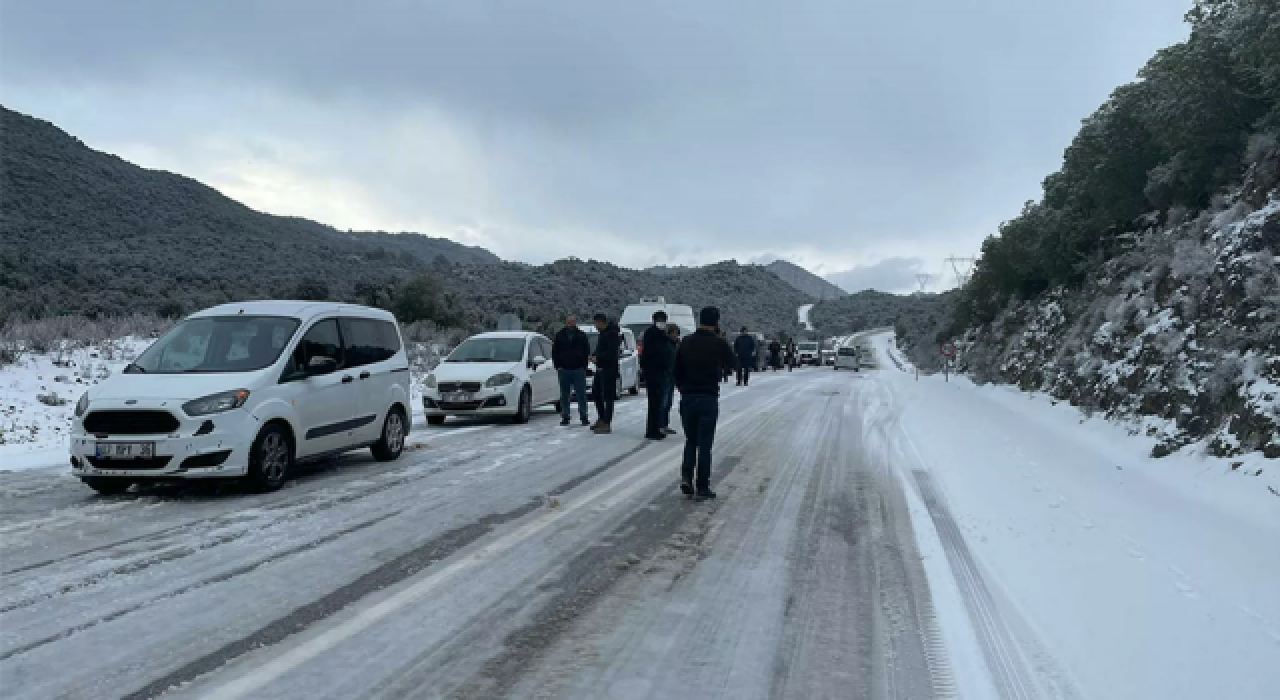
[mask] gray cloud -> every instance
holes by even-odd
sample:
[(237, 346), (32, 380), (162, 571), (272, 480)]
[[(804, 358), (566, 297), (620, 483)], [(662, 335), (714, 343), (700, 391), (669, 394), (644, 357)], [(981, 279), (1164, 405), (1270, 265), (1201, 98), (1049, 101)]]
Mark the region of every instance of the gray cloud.
[(925, 261), (920, 258), (893, 257), (876, 263), (826, 275), (826, 279), (847, 291), (853, 293), (869, 289), (886, 292), (899, 293), (914, 291), (917, 287), (916, 274), (925, 270)]
[(916, 0), (869, 4), (812, 0), (790, 3), (675, 2), (615, 3), (581, 0), (541, 3), (477, 0), (457, 3), (227, 0), (217, 3), (0, 0), (0, 86), (7, 105), (54, 121), (97, 147), (202, 179), (260, 208), (328, 220), (343, 227), (421, 230), (487, 244), (504, 256), (533, 261), (573, 254), (630, 264), (691, 263), (732, 256), (746, 261), (769, 251), (816, 269), (840, 269), (887, 257), (939, 257), (952, 250), (971, 250), (1036, 191), (1083, 118), (1156, 49), (1180, 38), (1186, 0), (1078, 0), (1069, 4), (999, 0), (982, 4)]

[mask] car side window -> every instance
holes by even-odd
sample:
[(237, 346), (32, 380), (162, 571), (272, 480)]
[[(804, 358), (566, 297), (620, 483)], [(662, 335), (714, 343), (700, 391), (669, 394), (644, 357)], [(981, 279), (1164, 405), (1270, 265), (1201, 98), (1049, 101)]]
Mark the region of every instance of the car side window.
[(341, 324), (347, 367), (354, 367), (390, 360), (400, 349), (399, 337), (394, 326), (388, 322), (370, 319), (352, 318), (343, 318)]
[(539, 338), (538, 340), (540, 348), (539, 353), (545, 359), (550, 359), (552, 355), (552, 349), (550, 341), (544, 338)]
[(303, 372), (314, 357), (324, 357), (333, 358), (341, 367), (343, 362), (342, 339), (336, 319), (325, 319), (312, 326), (298, 343), (293, 355), (293, 365), (295, 370)]

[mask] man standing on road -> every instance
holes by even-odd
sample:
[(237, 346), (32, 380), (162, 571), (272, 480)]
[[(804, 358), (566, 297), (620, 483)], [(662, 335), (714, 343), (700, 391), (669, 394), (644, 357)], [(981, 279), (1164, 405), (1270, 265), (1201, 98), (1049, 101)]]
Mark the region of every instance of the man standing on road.
[(734, 340), (734, 351), (738, 361), (737, 378), (737, 386), (748, 386), (751, 370), (755, 367), (757, 360), (756, 354), (757, 350), (755, 338), (748, 333), (747, 327), (743, 326), (738, 337)]
[(670, 383), (669, 371), (671, 366), (671, 355), (674, 351), (666, 333), (667, 319), (666, 311), (658, 310), (652, 314), (653, 323), (644, 333), (642, 338), (643, 350), (640, 360), (641, 368), (644, 374), (648, 401), (645, 438), (653, 440), (665, 440), (666, 434), (661, 430), (662, 424), (661, 416), (666, 385)]
[(778, 340), (774, 339), (769, 346), (769, 364), (773, 371), (776, 371), (781, 368), (781, 345)]
[(680, 412), (686, 439), (683, 456), (681, 476), (681, 492), (699, 501), (713, 499), (717, 496), (710, 488), (712, 450), (718, 416), (719, 383), (723, 372), (734, 365), (734, 354), (725, 340), (717, 335), (716, 330), (720, 315), (717, 307), (707, 307), (700, 310), (698, 330), (682, 341), (676, 355), (674, 377), (681, 394)]
[(670, 412), (673, 404), (675, 391), (674, 372), (675, 359), (680, 343), (680, 330), (678, 326), (667, 325), (668, 337), (671, 344), (670, 363), (670, 371), (664, 393), (661, 421), (661, 431), (665, 434), (669, 435), (677, 433), (674, 429), (670, 428)]
[(585, 333), (578, 328), (576, 316), (571, 315), (566, 318), (565, 326), (555, 336), (552, 349), (552, 362), (558, 373), (561, 399), (560, 405), (562, 418), (561, 425), (566, 427), (570, 422), (570, 402), (573, 394), (576, 394), (582, 425), (589, 425), (586, 390), (586, 370), (591, 352), (589, 341)]
[(593, 381), (593, 391), (598, 421), (591, 429), (598, 434), (610, 434), (619, 373), (619, 361), (621, 349), (621, 335), (619, 327), (615, 322), (610, 322), (604, 313), (596, 313), (593, 319), (599, 334), (594, 360), (596, 369)]

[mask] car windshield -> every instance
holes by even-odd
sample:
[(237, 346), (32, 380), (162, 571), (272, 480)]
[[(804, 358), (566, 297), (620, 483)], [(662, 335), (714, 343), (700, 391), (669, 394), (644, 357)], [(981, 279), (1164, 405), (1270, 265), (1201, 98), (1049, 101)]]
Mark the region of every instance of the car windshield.
[(815, 350), (819, 347), (817, 343), (799, 343), (798, 348), (803, 351), (810, 351)]
[(858, 354), (855, 348), (844, 347), (838, 350), (839, 355), (844, 356), (852, 356)]
[(486, 362), (503, 363), (518, 362), (522, 360), (524, 351), (525, 338), (470, 338), (457, 347), (445, 361), (451, 363), (474, 362)]
[(169, 374), (190, 373), (243, 372), (263, 369), (274, 364), (299, 326), (297, 318), (237, 315), (224, 317), (207, 317), (188, 319), (177, 326), (148, 348), (125, 371), (129, 373)]

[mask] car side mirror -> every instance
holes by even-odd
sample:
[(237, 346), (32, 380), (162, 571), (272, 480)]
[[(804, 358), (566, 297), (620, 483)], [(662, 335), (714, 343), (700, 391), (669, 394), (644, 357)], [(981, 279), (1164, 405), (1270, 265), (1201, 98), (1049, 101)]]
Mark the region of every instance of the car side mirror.
[(335, 358), (324, 356), (316, 356), (309, 359), (305, 371), (305, 375), (309, 377), (326, 375), (335, 372), (339, 366)]

